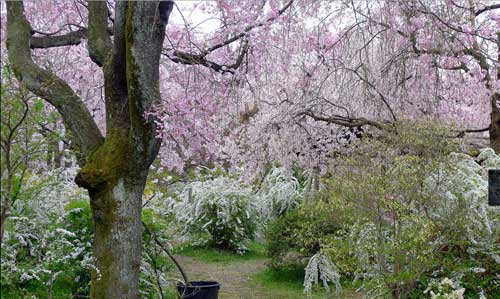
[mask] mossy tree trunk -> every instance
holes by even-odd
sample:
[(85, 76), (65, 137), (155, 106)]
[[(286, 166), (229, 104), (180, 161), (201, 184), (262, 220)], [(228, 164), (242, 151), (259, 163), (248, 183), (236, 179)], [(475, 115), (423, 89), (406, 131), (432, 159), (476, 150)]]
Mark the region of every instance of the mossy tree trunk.
[(90, 192), (91, 202), (94, 219), (94, 255), (98, 272), (93, 271), (90, 298), (139, 298), (139, 277), (141, 260), (142, 242), (141, 217), (142, 195), (144, 187), (145, 177), (119, 177), (114, 184)]
[[(115, 5), (115, 17), (112, 30), (113, 41), (109, 35), (107, 2), (88, 1), (89, 28), (57, 36), (33, 37), (31, 24), (25, 19), (23, 1), (7, 1), (7, 45), (10, 61), (16, 76), (30, 91), (43, 98), (59, 111), (68, 130), (72, 132), (72, 142), (80, 151), (79, 161), (81, 169), (75, 180), (77, 184), (89, 191), (94, 222), (94, 255), (97, 268), (92, 275), (91, 298), (100, 299), (126, 299), (139, 298), (138, 289), (142, 247), (142, 233), (141, 218), (142, 196), (147, 177), (149, 167), (157, 155), (161, 142), (156, 136), (156, 126), (153, 118), (144, 115), (160, 99), (159, 84), (159, 62), (165, 31), (164, 21), (160, 20), (159, 1), (118, 1)], [(83, 102), (73, 91), (67, 83), (46, 69), (41, 68), (33, 62), (30, 48), (46, 48), (78, 44), (88, 36), (89, 57), (102, 69), (104, 75), (106, 116), (106, 137), (102, 134)]]

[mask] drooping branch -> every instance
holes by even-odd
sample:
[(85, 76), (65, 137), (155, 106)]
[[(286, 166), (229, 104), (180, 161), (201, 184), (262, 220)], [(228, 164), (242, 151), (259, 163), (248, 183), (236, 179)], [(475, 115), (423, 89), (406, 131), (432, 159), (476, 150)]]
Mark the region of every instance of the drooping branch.
[(349, 71), (353, 73), (362, 81), (375, 91), (379, 96), (381, 100), (388, 110), (390, 114), (393, 121), (396, 122), (397, 120), (396, 116), (392, 108), (383, 93), (379, 91), (377, 87), (371, 82), (366, 78), (359, 74), (358, 69), (364, 65), (362, 64), (355, 69), (344, 67), (338, 69), (343, 69)]
[(83, 154), (87, 154), (103, 141), (103, 137), (91, 115), (80, 98), (75, 93), (67, 83), (52, 73), (38, 66), (33, 62), (30, 49), (31, 27), (24, 14), (24, 6), (22, 1), (7, 1), (7, 49), (14, 73), (21, 83), (26, 86), (29, 90), (47, 101), (57, 109), (61, 115), (67, 127), (72, 133), (76, 145), (79, 146)]

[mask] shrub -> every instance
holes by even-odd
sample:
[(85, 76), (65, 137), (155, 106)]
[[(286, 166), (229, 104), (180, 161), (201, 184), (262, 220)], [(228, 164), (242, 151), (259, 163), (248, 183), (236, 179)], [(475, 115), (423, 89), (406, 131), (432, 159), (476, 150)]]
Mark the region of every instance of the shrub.
[(253, 238), (259, 220), (257, 216), (255, 203), (252, 199), (254, 193), (252, 189), (236, 179), (221, 176), (205, 181), (197, 181), (187, 184), (180, 194), (171, 203), (176, 219), (183, 226), (183, 235), (196, 244), (204, 244), (213, 247), (241, 252), (246, 250), (244, 242)]
[(283, 168), (273, 167), (264, 178), (256, 195), (257, 204), (260, 216), (265, 220), (270, 220), (280, 216), (297, 207), (302, 201), (304, 192), (296, 178), (286, 174)]
[(14, 297), (24, 293), (27, 297), (33, 295), (40, 297), (67, 297), (88, 295), (88, 285), (90, 281), (91, 256), (92, 221), (90, 209), (87, 201), (70, 202), (66, 207), (66, 211), (61, 215), (48, 214), (48, 218), (41, 218), (32, 214), (30, 218), (26, 217), (14, 217), (10, 219), (13, 225), (8, 238), (2, 246), (2, 294)]
[(340, 217), (336, 218), (335, 214), (331, 206), (327, 205), (323, 202), (316, 202), (306, 205), (301, 205), (295, 210), (290, 211), (275, 219), (268, 224), (265, 230), (267, 253), (271, 261), (270, 264), (273, 268), (278, 268), (299, 265), (305, 266), (307, 262), (304, 259), (312, 256), (318, 252), (323, 239), (339, 230), (340, 226)]
[[(337, 229), (334, 233), (324, 234), (316, 232), (315, 239), (319, 241), (318, 252), (328, 258), (339, 272), (362, 280), (367, 297), (421, 298), (429, 280), (450, 277), (463, 283), (465, 298), (478, 298), (480, 293), (489, 298), (497, 298), (500, 277), (496, 276), (500, 268), (500, 228), (498, 211), (487, 207), (486, 192), (485, 167), (497, 167), (498, 156), (491, 154), (491, 150), (483, 150), (477, 162), (465, 155), (451, 153), (459, 148), (446, 137), (447, 131), (436, 126), (410, 123), (396, 126), (394, 133), (388, 132), (369, 141), (358, 144), (356, 150), (335, 163), (335, 173), (323, 181), (323, 189), (316, 200), (334, 208), (323, 209), (332, 215), (329, 219)], [(292, 230), (302, 232), (308, 232), (307, 222), (295, 221), (296, 225)], [(288, 233), (283, 223), (284, 237)], [(343, 214), (342, 220), (333, 218)], [(295, 237), (302, 233), (294, 232)]]
[[(59, 169), (40, 175), (32, 174), (25, 185), (7, 223), (6, 232), (1, 252), (1, 298), (69, 298), (88, 297), (89, 293), (90, 274), (92, 270), (99, 270), (94, 267), (92, 255), (93, 225), (92, 214), (86, 192), (76, 186), (71, 178), (77, 169)], [(165, 295), (169, 282), (164, 275), (171, 267), (170, 261), (151, 239), (148, 234), (144, 234), (144, 255), (141, 267), (141, 280), (140, 291), (143, 298), (159, 298), (160, 288)], [(167, 220), (150, 209), (144, 209), (143, 214), (144, 221), (163, 241), (167, 234)]]

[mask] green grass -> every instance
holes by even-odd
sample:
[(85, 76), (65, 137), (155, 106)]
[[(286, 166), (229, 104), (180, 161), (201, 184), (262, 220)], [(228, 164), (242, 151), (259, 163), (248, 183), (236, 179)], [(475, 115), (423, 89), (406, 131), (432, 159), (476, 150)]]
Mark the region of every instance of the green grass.
[[(254, 275), (252, 282), (254, 285), (266, 288), (269, 298), (304, 299), (305, 297), (303, 290), (304, 269), (300, 267), (289, 267), (291, 268), (277, 269), (273, 269), (269, 268)], [(319, 286), (314, 286), (312, 297), (314, 299), (330, 298), (343, 299), (357, 299), (362, 297), (354, 291), (347, 282), (345, 289), (340, 293), (336, 293), (332, 287), (330, 292)]]
[(262, 259), (266, 258), (265, 251), (265, 245), (256, 242), (252, 242), (247, 246), (249, 250), (243, 254), (239, 254), (229, 251), (222, 250), (211, 248), (191, 246), (179, 247), (175, 252), (176, 254), (195, 258), (201, 261), (211, 263), (229, 263), (248, 260)]

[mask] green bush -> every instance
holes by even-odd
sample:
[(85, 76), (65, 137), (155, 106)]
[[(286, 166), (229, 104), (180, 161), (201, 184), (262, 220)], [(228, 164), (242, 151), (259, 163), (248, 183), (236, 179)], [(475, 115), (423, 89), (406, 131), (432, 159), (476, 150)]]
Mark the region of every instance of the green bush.
[(294, 266), (307, 263), (304, 259), (313, 255), (319, 251), (322, 241), (332, 235), (336, 235), (341, 228), (342, 217), (336, 214), (332, 206), (320, 201), (308, 204), (304, 204), (270, 222), (265, 229), (265, 236), (267, 243), (267, 253), (271, 261), (270, 265), (274, 268), (278, 268)]

